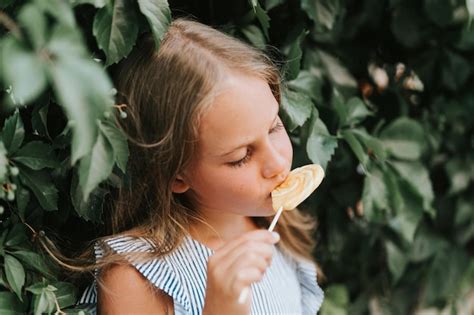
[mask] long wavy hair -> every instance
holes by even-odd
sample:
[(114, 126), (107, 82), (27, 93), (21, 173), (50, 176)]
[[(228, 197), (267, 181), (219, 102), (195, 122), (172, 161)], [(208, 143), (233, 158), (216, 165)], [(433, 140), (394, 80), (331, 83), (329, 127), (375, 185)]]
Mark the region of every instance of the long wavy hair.
[[(190, 202), (181, 194), (172, 193), (171, 186), (175, 178), (189, 165), (197, 150), (200, 119), (210, 107), (219, 88), (219, 84), (227, 71), (232, 70), (258, 77), (266, 81), (279, 104), (281, 99), (280, 94), (281, 77), (277, 67), (265, 53), (237, 39), (203, 24), (186, 19), (176, 19), (171, 24), (158, 49), (152, 37), (148, 35), (142, 37), (130, 55), (119, 64), (113, 76), (118, 93), (117, 104), (125, 104), (128, 118), (121, 121), (121, 126), (129, 138), (130, 154), (126, 180), (115, 196), (111, 211), (103, 213), (109, 235), (123, 235), (148, 238), (156, 245), (156, 250), (148, 253), (138, 253), (138, 257), (145, 260), (165, 255), (179, 246), (191, 222), (203, 221)], [(307, 214), (294, 210), (283, 213), (275, 230), (281, 235), (280, 247), (292, 255), (311, 261), (315, 243), (312, 237), (315, 221)], [(63, 265), (77, 271), (85, 271), (108, 266), (112, 263), (126, 263), (121, 256), (109, 252), (102, 259), (73, 268), (69, 263)], [(258, 227), (267, 228), (273, 217), (251, 217)], [(81, 257), (90, 262), (94, 258), (92, 245)]]

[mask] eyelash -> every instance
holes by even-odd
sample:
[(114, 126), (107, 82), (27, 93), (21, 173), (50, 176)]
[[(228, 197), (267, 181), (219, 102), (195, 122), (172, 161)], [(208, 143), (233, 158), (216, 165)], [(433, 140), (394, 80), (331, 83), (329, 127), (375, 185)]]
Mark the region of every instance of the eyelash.
[[(249, 149), (247, 149), (247, 153), (246, 153), (245, 157), (237, 161), (229, 163), (231, 167), (240, 167), (247, 163), (250, 159), (251, 155), (251, 150)], [(282, 123), (280, 122), (279, 122), (268, 132), (271, 134), (279, 131), (283, 129), (284, 127)]]

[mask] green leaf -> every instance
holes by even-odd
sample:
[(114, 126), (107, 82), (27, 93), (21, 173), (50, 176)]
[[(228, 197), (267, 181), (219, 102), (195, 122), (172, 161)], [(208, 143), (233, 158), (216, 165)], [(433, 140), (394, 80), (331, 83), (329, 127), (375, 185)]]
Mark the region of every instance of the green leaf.
[(47, 28), (47, 23), (46, 18), (39, 8), (33, 3), (29, 3), (21, 8), (18, 18), (19, 23), (26, 31), (34, 47), (37, 51), (42, 48), (46, 41), (45, 37), (47, 34), (46, 30)]
[(461, 50), (471, 51), (470, 50), (474, 49), (474, 23), (472, 23), (472, 14), (471, 16), (471, 22), (465, 27), (463, 27), (458, 41), (455, 46)]
[(367, 116), (371, 115), (371, 113), (367, 108), (365, 104), (361, 99), (357, 97), (352, 97), (354, 98), (350, 98), (346, 104), (347, 112), (345, 123), (347, 125), (357, 124), (363, 121)]
[(381, 132), (380, 138), (383, 142), (384, 147), (389, 151), (392, 156), (402, 159), (409, 160), (416, 160), (420, 158), (426, 146), (425, 134), (422, 126), (416, 121), (405, 117), (401, 117), (394, 121)]
[(79, 183), (83, 193), (83, 200), (87, 201), (91, 192), (97, 187), (99, 183), (108, 178), (112, 171), (114, 162), (114, 154), (113, 147), (102, 133), (99, 133), (97, 140), (90, 154), (81, 159), (79, 166)]
[(33, 293), (34, 294), (38, 295), (42, 293), (43, 291), (47, 291), (52, 292), (56, 291), (56, 288), (48, 283), (48, 282), (43, 279), (43, 281), (41, 282), (34, 283), (34, 284), (27, 287), (26, 290)]
[(337, 85), (342, 87), (357, 88), (357, 83), (355, 79), (346, 68), (342, 65), (340, 61), (334, 57), (326, 53), (321, 50), (318, 50), (318, 54), (322, 63), (323, 64), (330, 79), (333, 82)]
[(73, 7), (83, 4), (90, 4), (94, 6), (96, 8), (101, 8), (105, 6), (108, 2), (110, 0), (70, 0), (72, 6), (75, 6)]
[(310, 122), (309, 129), (309, 136), (306, 143), (306, 150), (309, 158), (313, 163), (318, 164), (325, 170), (329, 162), (337, 147), (337, 138), (330, 135), (323, 121), (313, 114)]
[(48, 210), (58, 210), (57, 200), (58, 202), (58, 191), (52, 182), (49, 173), (43, 170), (37, 171), (30, 169), (27, 167), (19, 165), (20, 175), (20, 179), (26, 186), (30, 188), (36, 197), (40, 204), (43, 209)]
[(16, 294), (19, 299), (23, 302), (21, 290), (25, 282), (25, 272), (23, 267), (19, 261), (14, 257), (10, 255), (6, 254), (4, 257), (4, 265), (6, 277), (9, 284), (11, 288)]
[(429, 177), (428, 171), (421, 163), (415, 162), (395, 162), (395, 161), (391, 163), (400, 175), (423, 200), (423, 208), (426, 212), (430, 213), (432, 210), (432, 203), (434, 199), (434, 194), (431, 181)]
[(17, 189), (15, 193), (17, 205), (18, 213), (20, 217), (24, 220), (25, 216), (26, 208), (30, 200), (30, 192), (21, 185), (18, 185)]
[(168, 2), (167, 0), (138, 0), (138, 5), (141, 12), (146, 18), (152, 30), (155, 39), (156, 47), (158, 48), (161, 41), (171, 22), (171, 13)]
[(34, 270), (38, 271), (44, 276), (50, 278), (54, 278), (54, 276), (44, 260), (44, 257), (32, 251), (21, 250), (19, 251), (15, 251), (11, 253), (14, 256), (20, 260), (25, 265)]
[[(101, 67), (92, 61), (78, 58), (61, 58), (51, 69), (54, 89), (68, 117), (73, 136), (72, 143), (71, 163), (74, 165), (77, 160), (90, 152), (96, 140), (98, 131), (97, 122), (100, 118), (103, 118), (104, 113), (110, 111), (113, 102), (111, 97), (112, 85), (109, 78)], [(94, 81), (89, 79), (94, 77)]]
[[(62, 25), (57, 25), (53, 28), (51, 36), (47, 44), (47, 49), (56, 57), (67, 60), (76, 57), (80, 57), (89, 58), (88, 52), (84, 44), (81, 34), (77, 29), (69, 27)], [(98, 77), (99, 81), (103, 80), (102, 78)]]
[(301, 45), (306, 34), (306, 30), (303, 30), (293, 43), (290, 46), (287, 58), (288, 61), (286, 65), (286, 71), (285, 76), (287, 80), (292, 80), (297, 77), (300, 70), (301, 64), (302, 54)]
[(112, 146), (114, 159), (118, 166), (124, 174), (126, 172), (126, 168), (129, 155), (129, 151), (128, 146), (127, 139), (123, 131), (119, 129), (111, 123), (101, 123), (99, 126), (103, 134), (111, 145)]
[(6, 239), (5, 245), (9, 247), (17, 246), (22, 244), (26, 242), (28, 239), (25, 228), (23, 225), (24, 224), (16, 223), (10, 230)]
[(285, 122), (285, 126), (289, 129), (287, 130), (292, 131), (298, 127), (302, 126), (310, 117), (314, 107), (309, 97), (302, 93), (295, 92), (286, 89), (282, 90), (281, 109), (282, 113), (282, 118)]
[(328, 30), (332, 29), (335, 23), (338, 13), (341, 12), (341, 5), (339, 0), (301, 0), (301, 7), (315, 23), (322, 26)]
[(302, 92), (311, 97), (312, 100), (318, 104), (323, 103), (322, 89), (324, 83), (323, 78), (319, 75), (306, 70), (301, 70), (296, 78), (292, 80), (287, 82), (288, 87), (292, 90), (298, 92)]
[(87, 220), (94, 222), (101, 223), (101, 219), (104, 197), (107, 191), (99, 186), (91, 192), (90, 196), (87, 201), (84, 201), (84, 197), (83, 192), (79, 184), (79, 180), (78, 176), (74, 173), (71, 185), (70, 192), (71, 200), (75, 210), (81, 217)]
[(34, 132), (37, 133), (42, 136), (46, 137), (50, 139), (51, 138), (49, 134), (47, 123), (47, 119), (49, 107), (49, 103), (45, 104), (47, 105), (39, 106), (35, 106), (33, 109), (31, 121)]
[(266, 40), (264, 35), (261, 29), (258, 27), (252, 24), (246, 26), (241, 28), (241, 31), (251, 44), (252, 44), (256, 47), (262, 49), (264, 49), (266, 45)]
[(474, 224), (474, 203), (470, 200), (466, 198), (459, 198), (457, 201), (456, 208), (456, 212), (455, 216), (454, 221), (455, 226), (458, 228), (462, 227), (463, 225)]
[(266, 0), (265, 3), (265, 7), (267, 11), (270, 10), (275, 7), (284, 3), (286, 1), (282, 0)]
[(389, 204), (388, 193), (384, 179), (383, 173), (379, 169), (375, 168), (365, 177), (364, 182), (362, 195), (363, 209), (364, 216), (370, 221), (377, 222), (384, 222), (386, 217), (386, 210), (389, 209)]
[(0, 183), (2, 183), (5, 181), (7, 174), (7, 169), (8, 161), (6, 156), (7, 154), (7, 152), (2, 141), (0, 141)]
[(465, 271), (468, 268), (470, 260), (465, 251), (453, 246), (451, 246), (443, 250), (439, 250), (431, 262), (427, 278), (426, 289), (426, 302), (430, 304), (450, 298), (453, 292), (457, 292), (462, 280)]
[(427, 15), (432, 22), (443, 28), (455, 23), (464, 22), (466, 17), (468, 13), (464, 3), (464, 1), (446, 1), (428, 0), (423, 1), (424, 5), (424, 9)]
[[(423, 216), (423, 201), (404, 180), (398, 180), (395, 188), (388, 187), (389, 195), (391, 202), (392, 208), (396, 209), (397, 211), (396, 215), (389, 219), (388, 225), (393, 230), (397, 232), (405, 241), (405, 242), (412, 243), (414, 238), (415, 232)], [(393, 195), (398, 198), (394, 200)]]
[(390, 241), (385, 241), (385, 245), (387, 257), (387, 261), (389, 269), (392, 275), (393, 283), (397, 283), (400, 278), (403, 274), (408, 264), (408, 260), (406, 256), (404, 251)]
[(344, 315), (348, 314), (349, 300), (349, 293), (347, 287), (343, 285), (338, 284), (334, 284), (325, 289), (325, 296), (320, 312), (321, 315)]
[(18, 315), (25, 314), (25, 308), (24, 306), (13, 293), (7, 291), (4, 291), (0, 292), (0, 313), (3, 315)]
[(2, 64), (1, 66), (6, 86), (11, 86), (11, 91), (9, 96), (13, 105), (23, 105), (29, 102), (39, 95), (46, 87), (47, 79), (45, 69), (43, 63), (36, 54), (26, 48), (15, 39), (11, 37), (7, 37), (2, 44), (1, 56)]
[(438, 235), (436, 235), (433, 231), (427, 230), (429, 229), (422, 224), (418, 230), (417, 230), (409, 253), (410, 255), (410, 260), (416, 263), (421, 262), (430, 258), (434, 255), (439, 251), (444, 251), (447, 247), (451, 246), (448, 242)]
[(33, 298), (34, 315), (38, 315), (46, 313), (50, 313), (54, 311), (55, 309), (55, 302), (56, 298), (54, 292), (45, 289), (44, 288), (39, 295), (35, 295)]
[(341, 133), (342, 136), (351, 148), (353, 152), (363, 167), (366, 173), (368, 169), (369, 157), (366, 152), (362, 145), (355, 136), (352, 131), (348, 130), (343, 130)]
[[(98, 45), (105, 53), (107, 57), (106, 64), (110, 65), (117, 62), (129, 54), (133, 47), (137, 38), (138, 32), (138, 28), (137, 17), (130, 0), (114, 0), (112, 7), (106, 6), (100, 9), (95, 16), (93, 26), (93, 33), (97, 41)], [(145, 6), (147, 10), (150, 10), (151, 6)], [(146, 16), (148, 20), (153, 15), (149, 12), (150, 17)], [(160, 33), (161, 30), (156, 29)]]
[(352, 126), (361, 122), (368, 116), (372, 114), (367, 108), (364, 102), (360, 98), (356, 97), (352, 97), (345, 103), (344, 99), (337, 89), (333, 89), (333, 93), (331, 101), (332, 105), (335, 109), (338, 115), (340, 128)]
[(471, 180), (471, 175), (465, 170), (469, 169), (469, 162), (463, 160), (459, 158), (452, 158), (444, 165), (450, 184), (449, 194), (457, 194), (468, 188)]
[(21, 145), (23, 141), (25, 133), (24, 127), (18, 110), (16, 110), (13, 115), (12, 115), (5, 121), (3, 129), (1, 134), (3, 142), (8, 153), (8, 154), (12, 154), (16, 152)]
[(363, 129), (358, 128), (356, 129), (351, 129), (352, 134), (353, 133), (360, 143), (362, 143), (365, 149), (365, 152), (371, 156), (375, 157), (378, 160), (384, 162), (387, 156), (387, 155), (382, 143), (380, 140), (370, 135), (367, 131)]
[(60, 308), (65, 308), (75, 304), (76, 302), (76, 290), (75, 286), (70, 283), (64, 282), (56, 282), (52, 284), (57, 290), (54, 293), (59, 304)]
[(264, 34), (266, 39), (269, 40), (269, 35), (268, 31), (270, 26), (270, 19), (266, 11), (262, 8), (258, 2), (259, 1), (251, 1), (252, 6), (258, 21), (262, 27), (262, 30)]
[(39, 7), (45, 12), (49, 14), (55, 18), (59, 23), (69, 27), (76, 27), (76, 23), (73, 10), (71, 6), (68, 1), (58, 0), (50, 0), (46, 1), (40, 0), (34, 0), (35, 4)]
[(455, 91), (461, 88), (469, 77), (471, 73), (471, 69), (469, 61), (464, 58), (460, 55), (451, 51), (447, 51), (443, 60), (444, 62), (441, 64), (442, 68), (442, 81), (447, 88), (452, 91)]
[(12, 158), (15, 161), (23, 164), (34, 170), (39, 170), (45, 168), (54, 168), (59, 167), (59, 162), (54, 154), (52, 146), (42, 142), (38, 141), (33, 141), (26, 144), (19, 150), (16, 153)]

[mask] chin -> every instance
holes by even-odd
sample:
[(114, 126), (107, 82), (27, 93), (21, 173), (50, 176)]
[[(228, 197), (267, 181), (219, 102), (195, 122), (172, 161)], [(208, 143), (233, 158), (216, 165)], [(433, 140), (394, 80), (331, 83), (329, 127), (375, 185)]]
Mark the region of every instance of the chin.
[(259, 209), (256, 210), (254, 214), (252, 214), (252, 216), (257, 217), (266, 217), (273, 216), (277, 213), (273, 210), (273, 208), (271, 205), (270, 207), (266, 207)]

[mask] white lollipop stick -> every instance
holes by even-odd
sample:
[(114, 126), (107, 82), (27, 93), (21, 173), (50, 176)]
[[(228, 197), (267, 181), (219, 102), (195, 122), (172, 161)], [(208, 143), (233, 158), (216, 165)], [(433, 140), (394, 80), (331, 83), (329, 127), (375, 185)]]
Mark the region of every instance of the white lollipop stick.
[(280, 216), (283, 211), (283, 206), (280, 206), (280, 207), (277, 212), (268, 230), (268, 231), (272, 232)]
[[(273, 220), (268, 230), (268, 231), (272, 232), (280, 216), (283, 211), (283, 206), (281, 206), (278, 210), (278, 211)], [(249, 287), (245, 287), (241, 292), (239, 296), (238, 301), (239, 304), (243, 304), (246, 300), (249, 292)]]
[(243, 304), (246, 300), (249, 292), (249, 287), (245, 287), (241, 292), (239, 296), (238, 301), (239, 304)]

